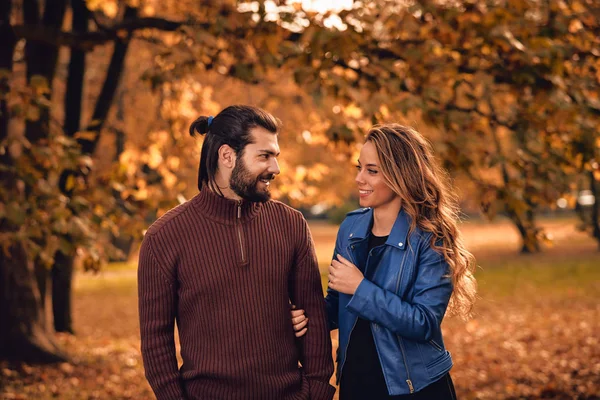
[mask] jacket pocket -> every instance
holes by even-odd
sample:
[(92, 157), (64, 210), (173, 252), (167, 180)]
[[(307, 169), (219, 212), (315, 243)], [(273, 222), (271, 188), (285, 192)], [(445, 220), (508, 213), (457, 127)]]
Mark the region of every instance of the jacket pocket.
[(450, 370), (452, 366), (452, 359), (449, 352), (445, 351), (445, 352), (427, 364), (426, 365), (426, 369), (431, 379), (435, 379), (439, 377)]

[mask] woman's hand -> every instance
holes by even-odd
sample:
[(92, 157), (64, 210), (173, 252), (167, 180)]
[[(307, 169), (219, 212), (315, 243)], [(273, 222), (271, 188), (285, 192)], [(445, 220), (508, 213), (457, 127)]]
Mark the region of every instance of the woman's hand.
[(332, 264), (330, 265), (328, 279), (330, 288), (338, 292), (346, 294), (353, 295), (364, 278), (363, 274), (355, 265), (338, 254), (336, 259), (332, 260)]
[(296, 309), (296, 305), (292, 305), (291, 315), (293, 326), (295, 333), (295, 337), (302, 337), (307, 332), (307, 328), (308, 318), (304, 315), (304, 310)]

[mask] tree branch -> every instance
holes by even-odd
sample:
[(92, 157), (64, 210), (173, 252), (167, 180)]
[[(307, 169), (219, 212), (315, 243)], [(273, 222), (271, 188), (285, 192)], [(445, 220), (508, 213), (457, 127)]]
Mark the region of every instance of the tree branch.
[(209, 29), (212, 24), (189, 21), (174, 21), (158, 18), (134, 18), (125, 20), (108, 28), (93, 32), (67, 32), (60, 30), (51, 29), (43, 26), (30, 24), (12, 26), (17, 39), (25, 39), (29, 41), (34, 41), (41, 42), (57, 46), (64, 46), (81, 49), (87, 51), (92, 50), (95, 46), (107, 43), (121, 38), (129, 32), (144, 29), (158, 29), (164, 31), (175, 31), (184, 26), (189, 26), (200, 27), (204, 29)]

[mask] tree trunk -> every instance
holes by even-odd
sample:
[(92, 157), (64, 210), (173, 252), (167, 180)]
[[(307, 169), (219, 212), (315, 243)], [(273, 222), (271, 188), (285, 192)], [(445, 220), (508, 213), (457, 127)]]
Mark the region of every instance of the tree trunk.
[[(57, 332), (65, 332), (73, 334), (71, 302), (73, 269), (75, 258), (75, 253), (66, 254), (58, 250), (54, 258), (54, 264), (51, 271), (52, 291), (52, 306), (54, 321), (54, 327)], [(65, 98), (65, 120), (64, 127), (66, 135), (73, 137), (80, 129), (85, 67), (85, 52), (75, 48), (71, 48), (70, 60), (69, 64)], [(71, 0), (73, 15), (72, 30), (77, 33), (84, 33), (88, 31), (89, 12), (83, 0)], [(75, 173), (75, 171), (64, 171), (60, 180), (60, 187), (62, 192), (69, 195), (65, 185), (67, 176)]]
[[(122, 154), (125, 148), (126, 135), (122, 128), (125, 123), (125, 107), (124, 102), (125, 94), (123, 90), (120, 90), (118, 96), (116, 113), (117, 127), (114, 131), (115, 135), (115, 144), (116, 150), (114, 160), (114, 162), (118, 162), (121, 154)], [(113, 256), (109, 258), (109, 262), (118, 262), (127, 261), (128, 258), (134, 243), (134, 240), (132, 236), (121, 233), (118, 235), (111, 234), (111, 244), (122, 252), (123, 256)], [(123, 201), (120, 197), (119, 193), (114, 193), (118, 205), (127, 213), (127, 209), (123, 205)]]
[(53, 337), (47, 330), (45, 314), (41, 302), (41, 298), (35, 280), (33, 263), (28, 258), (24, 247), (20, 244), (16, 244), (10, 247), (8, 255), (0, 250), (0, 326), (4, 327), (0, 331), (0, 358), (18, 362), (41, 363), (63, 362), (67, 359), (66, 355), (60, 350)]
[[(541, 251), (541, 248), (538, 236), (539, 229), (535, 223), (535, 216), (530, 204), (528, 204), (529, 208), (524, 219), (516, 209), (510, 205), (506, 198), (503, 198), (506, 212), (515, 225), (521, 237), (522, 243), (521, 253), (536, 253)], [(504, 185), (504, 197), (507, 197), (507, 192), (510, 186), (510, 177), (504, 157), (504, 153), (495, 126), (492, 130), (494, 142), (498, 153), (502, 156), (500, 164), (501, 170), (501, 174)]]
[[(33, 261), (29, 259), (23, 244), (16, 242), (5, 251), (0, 251), (0, 328), (0, 359), (36, 363), (57, 362), (66, 360), (66, 356), (60, 351), (46, 325), (46, 317), (35, 275)], [(13, 32), (10, 25), (11, 2), (0, 2), (0, 38), (0, 69), (12, 70), (12, 61), (15, 42)], [(7, 137), (10, 116), (5, 96), (9, 91), (9, 81), (0, 82), (2, 94), (0, 98), (0, 139)], [(23, 7), (26, 20), (34, 20), (37, 24), (39, 17), (38, 3), (33, 0), (25, 0)], [(5, 171), (0, 174), (0, 181), (6, 194), (9, 196), (16, 184), (14, 175)], [(19, 228), (12, 225), (6, 220), (0, 218), (0, 232), (13, 232)], [(0, 164), (11, 166), (13, 161), (7, 152), (0, 156)]]
[[(100, 134), (103, 127), (106, 122), (110, 108), (116, 95), (125, 63), (126, 57), (130, 42), (130, 35), (125, 38), (115, 42), (113, 52), (102, 89), (96, 104), (92, 118), (92, 122), (87, 130), (95, 133), (92, 138), (83, 138), (79, 140), (83, 153), (91, 155), (95, 150), (100, 138)], [(113, 236), (110, 241), (127, 256), (133, 243), (133, 239), (129, 237), (117, 237)], [(124, 149), (124, 134), (121, 132), (116, 132), (117, 158)], [(137, 8), (131, 7), (127, 7), (124, 14), (124, 19), (136, 18), (138, 12)], [(123, 105), (120, 104), (120, 118), (123, 119), (122, 110)], [(109, 261), (125, 261), (112, 259)]]
[(522, 245), (520, 253), (527, 254), (537, 253), (541, 251), (540, 242), (538, 236), (538, 228), (535, 224), (534, 215), (532, 211), (528, 211), (525, 219), (507, 205), (506, 210), (509, 217), (516, 227), (521, 237)]
[(592, 206), (591, 218), (591, 222), (593, 230), (592, 233), (593, 237), (597, 240), (599, 251), (600, 249), (600, 203), (598, 185), (594, 175), (594, 171), (589, 171), (590, 181), (590, 189), (594, 198), (594, 203)]
[[(25, 49), (27, 64), (27, 80), (31, 85), (33, 76), (43, 77), (47, 82), (49, 91), (44, 95), (48, 104), (51, 100), (52, 82), (55, 74), (59, 48), (55, 46), (33, 41), (27, 41)], [(30, 142), (34, 143), (48, 136), (50, 127), (50, 108), (46, 105), (38, 104), (39, 114), (37, 120), (26, 120), (25, 136)], [(44, 13), (41, 23), (45, 26), (58, 30), (62, 27), (65, 13), (67, 0), (47, 0), (44, 9)], [(49, 277), (47, 268), (36, 262), (34, 266), (36, 281), (39, 286), (42, 307), (45, 308), (46, 288)], [(24, 17), (27, 23), (40, 24), (39, 5), (37, 0), (24, 0)]]
[[(27, 64), (27, 80), (31, 83), (32, 76), (39, 76), (45, 78), (50, 90), (45, 96), (47, 101), (51, 102), (52, 82), (55, 74), (59, 48), (55, 46), (39, 42), (31, 41), (27, 41), (25, 49)], [(28, 120), (26, 123), (26, 138), (33, 143), (47, 136), (49, 132), (50, 110), (47, 105), (39, 105), (39, 118), (36, 120)], [(66, 9), (67, 0), (46, 0), (42, 22), (43, 25), (52, 29), (57, 30), (61, 29)], [(35, 15), (39, 6), (37, 0), (25, 0), (25, 14), (26, 22), (39, 24), (39, 15)]]
[(74, 254), (65, 254), (58, 250), (55, 256), (55, 263), (51, 271), (52, 289), (52, 306), (54, 321), (54, 327), (56, 332), (65, 332), (74, 334), (72, 322), (72, 309), (71, 305), (72, 291), (72, 283), (75, 257)]
[[(102, 89), (95, 106), (91, 124), (88, 126), (87, 130), (95, 133), (92, 138), (85, 137), (78, 140), (84, 154), (92, 155), (96, 147), (100, 137), (100, 133), (105, 123), (116, 93), (124, 67), (126, 56), (129, 46), (131, 35), (129, 35), (123, 39), (115, 41), (113, 52)], [(131, 19), (136, 17), (138, 12), (137, 8), (127, 6), (123, 19)]]
[[(65, 131), (67, 135), (73, 137), (80, 128), (83, 92), (85, 68), (85, 51), (75, 48), (70, 48), (70, 60), (68, 68), (68, 74), (65, 98)], [(73, 16), (72, 29), (74, 33), (84, 33), (88, 31), (89, 13), (84, 0), (71, 0)]]
[(115, 130), (115, 146), (116, 150), (114, 159), (114, 162), (118, 162), (121, 154), (124, 152), (125, 148), (126, 139), (126, 135), (123, 129), (125, 122), (125, 105), (124, 107), (125, 91), (120, 89), (118, 97), (116, 114), (117, 126)]
[[(0, 37), (3, 38), (0, 42), (0, 70), (5, 70), (9, 73), (12, 73), (13, 57), (14, 49), (16, 42), (16, 38), (10, 25), (11, 1), (0, 2)], [(9, 116), (7, 97), (10, 91), (9, 76), (0, 77), (0, 141), (3, 141), (8, 136)], [(3, 159), (9, 156), (5, 154), (0, 156)]]
[[(536, 205), (531, 201), (531, 197), (527, 197), (526, 202), (528, 208), (525, 214), (525, 224), (526, 236), (522, 236), (523, 244), (521, 251), (521, 253), (538, 253), (542, 251), (540, 240), (540, 233), (543, 231), (537, 225), (535, 219), (535, 213)], [(527, 196), (527, 189), (525, 192)]]

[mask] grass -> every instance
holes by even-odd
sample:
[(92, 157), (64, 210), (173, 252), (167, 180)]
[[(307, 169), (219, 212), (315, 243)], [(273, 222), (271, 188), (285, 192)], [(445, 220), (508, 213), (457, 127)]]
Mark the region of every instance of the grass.
[[(446, 318), (443, 325), (447, 348), (451, 351), (455, 365), (452, 372), (460, 399), (593, 399), (600, 390), (600, 341), (596, 338), (600, 327), (600, 307), (598, 301), (600, 290), (600, 256), (595, 242), (572, 228), (573, 220), (544, 220), (545, 227), (556, 237), (556, 244), (540, 255), (518, 255), (518, 237), (510, 224), (501, 221), (488, 226), (479, 222), (463, 224), (462, 230), (480, 265), (476, 272), (480, 298), (474, 310), (474, 318), (467, 322), (457, 318)], [(78, 274), (75, 281), (74, 319), (77, 336), (59, 335), (59, 340), (72, 356), (72, 362), (54, 366), (0, 365), (0, 378), (5, 384), (0, 390), (0, 399), (146, 399), (153, 398), (144, 376), (139, 349), (137, 305), (136, 263), (112, 264), (98, 274)], [(321, 223), (311, 224), (324, 285), (326, 285), (326, 272), (334, 246), (336, 227)], [(337, 342), (335, 332), (332, 337), (335, 346)]]
[(600, 270), (599, 266), (600, 260), (596, 257), (588, 259), (561, 260), (553, 262), (545, 262), (541, 263), (535, 259), (526, 259), (503, 266), (491, 267), (485, 270), (480, 270), (476, 273), (480, 294), (494, 298), (513, 297), (523, 293), (527, 293), (526, 299), (540, 295), (550, 296), (556, 298), (573, 295), (590, 296), (600, 293)]

